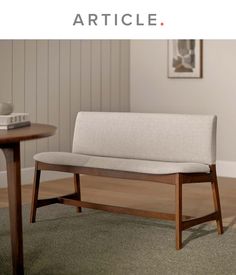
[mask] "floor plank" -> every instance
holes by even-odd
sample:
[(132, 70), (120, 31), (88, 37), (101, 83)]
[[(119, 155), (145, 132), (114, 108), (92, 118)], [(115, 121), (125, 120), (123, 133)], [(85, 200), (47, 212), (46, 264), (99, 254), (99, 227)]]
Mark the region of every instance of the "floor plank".
[[(81, 181), (82, 199), (88, 201), (92, 201), (96, 203), (111, 204), (119, 206), (130, 207), (148, 210), (157, 210), (163, 212), (173, 213), (174, 209), (174, 187), (166, 184), (149, 182), (125, 180), (87, 176), (82, 176)], [(183, 199), (184, 203), (183, 207), (185, 215), (198, 216), (203, 215), (212, 211), (213, 209), (213, 203), (210, 183), (200, 183), (198, 184), (190, 184), (184, 186)], [(219, 187), (223, 214), (224, 226), (231, 226), (236, 227), (236, 205), (235, 201), (236, 195), (236, 179), (226, 178), (219, 178)], [(73, 192), (73, 183), (72, 178), (40, 183), (40, 198), (44, 198), (61, 195)], [(22, 185), (22, 200), (24, 204), (30, 203), (32, 194), (32, 185)], [(8, 207), (8, 197), (6, 188), (2, 188), (0, 191), (0, 207)]]

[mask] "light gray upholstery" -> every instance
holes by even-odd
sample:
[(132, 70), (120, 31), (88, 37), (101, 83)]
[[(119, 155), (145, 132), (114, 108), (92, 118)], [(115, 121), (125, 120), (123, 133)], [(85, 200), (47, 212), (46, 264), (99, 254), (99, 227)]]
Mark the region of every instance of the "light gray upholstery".
[(119, 113), (97, 112), (80, 112), (77, 117), (75, 127), (73, 145), (73, 152), (86, 155), (109, 157), (116, 158), (163, 161), (176, 162), (189, 162), (207, 164), (211, 164), (215, 163), (216, 155), (216, 117), (208, 115), (193, 115), (171, 114), (143, 113)]
[(190, 163), (168, 162), (153, 161), (147, 160), (128, 159), (105, 157), (91, 156), (72, 153), (60, 152), (47, 152), (43, 153), (40, 153), (34, 156), (34, 160), (50, 164), (65, 165), (84, 167), (101, 168), (115, 170), (135, 172), (143, 173), (156, 174), (161, 174), (184, 173), (190, 173), (201, 172), (206, 173), (210, 172), (208, 165), (197, 163)]
[(86, 112), (80, 112), (77, 116), (75, 127), (72, 153), (52, 152), (40, 153), (34, 156), (36, 161), (52, 164), (99, 168), (155, 174), (188, 173), (201, 172), (206, 173), (210, 172), (209, 168), (209, 164), (214, 164), (216, 156), (216, 116), (211, 116), (197, 115), (130, 113)]

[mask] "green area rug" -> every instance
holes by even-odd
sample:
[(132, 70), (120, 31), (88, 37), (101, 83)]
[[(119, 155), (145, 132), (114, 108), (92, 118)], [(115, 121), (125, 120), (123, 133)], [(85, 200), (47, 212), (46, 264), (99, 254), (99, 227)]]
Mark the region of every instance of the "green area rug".
[[(138, 274), (142, 275), (149, 274), (204, 274), (236, 274), (236, 231), (232, 229), (227, 229), (224, 235), (218, 237), (215, 226), (203, 225), (184, 232), (184, 248), (179, 251), (175, 251), (175, 230), (174, 223), (97, 211), (93, 210), (86, 210), (81, 214), (77, 214), (74, 208), (60, 205), (54, 205), (39, 209), (37, 217), (39, 221), (34, 224), (29, 224), (29, 206), (23, 207), (24, 232), (24, 250), (25, 274), (59, 275), (86, 274), (109, 274), (113, 275)], [(0, 209), (0, 275), (11, 274), (11, 265), (8, 209)]]

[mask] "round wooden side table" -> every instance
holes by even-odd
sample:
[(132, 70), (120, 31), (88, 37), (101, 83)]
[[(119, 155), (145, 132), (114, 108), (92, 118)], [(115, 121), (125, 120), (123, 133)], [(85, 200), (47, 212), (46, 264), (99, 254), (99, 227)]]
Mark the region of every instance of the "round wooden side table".
[(23, 251), (22, 219), (22, 212), (21, 189), (21, 176), (20, 153), (20, 142), (23, 141), (48, 137), (55, 134), (56, 127), (50, 125), (42, 124), (31, 124), (30, 126), (9, 130), (0, 130), (0, 147), (3, 151), (6, 159), (7, 174), (8, 188), (9, 211), (10, 219), (11, 243), (12, 251), (12, 258), (13, 274), (21, 275), (24, 274)]

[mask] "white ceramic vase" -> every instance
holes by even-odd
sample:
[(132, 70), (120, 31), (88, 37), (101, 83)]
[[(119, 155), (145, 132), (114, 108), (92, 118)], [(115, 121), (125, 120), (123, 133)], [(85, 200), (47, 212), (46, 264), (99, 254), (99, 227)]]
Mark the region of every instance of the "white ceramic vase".
[(0, 102), (0, 115), (8, 115), (12, 113), (13, 111), (13, 104), (4, 102)]

